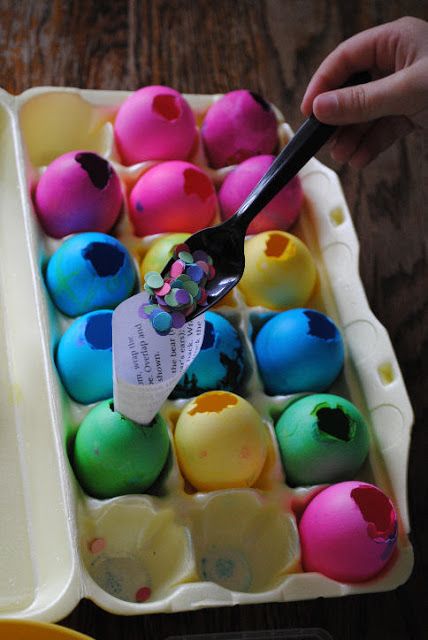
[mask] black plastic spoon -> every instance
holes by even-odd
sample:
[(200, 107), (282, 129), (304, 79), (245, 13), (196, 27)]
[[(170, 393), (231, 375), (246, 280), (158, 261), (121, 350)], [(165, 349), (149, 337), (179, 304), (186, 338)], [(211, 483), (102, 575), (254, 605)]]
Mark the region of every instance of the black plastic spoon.
[[(247, 228), (253, 219), (320, 149), (336, 130), (336, 126), (322, 124), (312, 114), (301, 126), (293, 137), (280, 153), (252, 191), (233, 216), (225, 222), (213, 227), (206, 228), (190, 236), (186, 241), (190, 251), (203, 250), (212, 257), (216, 272), (214, 278), (207, 283), (207, 306), (199, 306), (187, 317), (186, 321), (193, 319), (220, 301), (231, 289), (237, 285), (243, 274), (245, 265), (244, 244)], [(362, 72), (352, 76), (342, 87), (347, 87), (366, 83), (371, 80), (370, 73)], [(174, 260), (172, 258), (163, 270), (162, 275), (166, 276)]]

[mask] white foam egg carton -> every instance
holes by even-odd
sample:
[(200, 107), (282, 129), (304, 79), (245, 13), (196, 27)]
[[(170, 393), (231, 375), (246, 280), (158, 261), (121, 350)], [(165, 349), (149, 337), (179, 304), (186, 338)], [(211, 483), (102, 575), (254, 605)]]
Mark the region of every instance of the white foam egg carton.
[[(265, 396), (258, 376), (248, 334), (262, 309), (247, 308), (238, 290), (220, 311), (234, 323), (245, 343), (249, 371), (242, 394), (259, 410), (269, 431), (271, 444), (268, 465), (254, 488), (204, 493), (188, 492), (173, 453), (159, 495), (134, 495), (99, 501), (84, 495), (74, 477), (66, 452), (83, 416), (90, 408), (72, 403), (60, 386), (52, 357), (55, 341), (68, 323), (48, 302), (42, 274), (43, 264), (60, 242), (45, 238), (34, 215), (30, 192), (43, 167), (60, 154), (75, 149), (94, 150), (112, 161), (126, 189), (153, 163), (122, 167), (114, 149), (112, 127), (115, 112), (128, 93), (48, 87), (31, 89), (18, 96), (0, 92), (1, 189), (0, 200), (0, 462), (2, 477), (0, 488), (0, 616), (56, 621), (69, 614), (81, 598), (91, 598), (102, 608), (120, 615), (190, 610), (206, 607), (330, 597), (394, 589), (409, 577), (413, 563), (406, 492), (407, 461), (413, 414), (388, 334), (370, 310), (358, 272), (358, 241), (337, 175), (313, 158), (300, 172), (306, 202), (299, 224), (291, 230), (309, 246), (318, 267), (320, 287), (308, 306), (323, 310), (339, 325), (346, 343), (345, 371), (329, 391), (350, 398), (364, 414), (370, 426), (370, 455), (356, 479), (375, 483), (392, 498), (399, 515), (398, 551), (391, 566), (373, 581), (357, 584), (342, 584), (319, 574), (302, 572), (295, 513), (317, 491), (317, 487), (291, 489), (285, 483), (273, 433), (273, 419), (291, 398)], [(235, 551), (233, 576), (226, 573), (223, 585), (205, 581), (201, 562), (211, 562), (205, 551), (224, 544)], [(135, 239), (124, 218), (117, 233), (133, 252), (144, 253), (153, 238)], [(199, 125), (208, 107), (218, 96), (187, 95)], [(167, 401), (162, 411), (172, 429), (185, 400)], [(277, 111), (281, 145), (293, 134)], [(149, 586), (152, 596), (145, 602), (134, 602), (136, 589)], [(229, 169), (218, 171), (208, 170), (217, 187)], [(206, 165), (200, 145), (192, 161)]]

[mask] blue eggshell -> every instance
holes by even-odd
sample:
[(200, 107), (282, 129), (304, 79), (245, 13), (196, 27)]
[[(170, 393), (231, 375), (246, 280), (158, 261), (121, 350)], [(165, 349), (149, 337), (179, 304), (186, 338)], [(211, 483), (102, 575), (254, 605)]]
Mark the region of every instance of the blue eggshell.
[(114, 308), (132, 293), (136, 278), (136, 273), (132, 259), (125, 246), (115, 238), (107, 234), (95, 232), (89, 232), (75, 235), (66, 240), (57, 250), (49, 260), (46, 273), (46, 284), (53, 302), (60, 311), (69, 316), (74, 317), (98, 309)]
[(97, 310), (84, 315), (75, 320), (61, 337), (56, 354), (56, 366), (62, 382), (68, 394), (76, 401), (82, 404), (88, 404), (109, 398), (113, 395), (112, 368), (112, 318), (113, 312), (109, 310)]
[(172, 393), (172, 398), (189, 398), (211, 390), (220, 390), (235, 391), (242, 381), (244, 372), (244, 356), (243, 347), (238, 333), (231, 323), (219, 314), (207, 311), (205, 315), (205, 331), (203, 343), (200, 352), (182, 377)]
[(327, 390), (342, 370), (344, 359), (344, 348), (342, 336), (333, 321), (325, 315), (312, 309), (293, 309), (278, 314), (268, 321), (257, 335), (254, 345), (256, 360), (266, 393), (273, 395), (282, 395), (300, 392), (314, 392)]

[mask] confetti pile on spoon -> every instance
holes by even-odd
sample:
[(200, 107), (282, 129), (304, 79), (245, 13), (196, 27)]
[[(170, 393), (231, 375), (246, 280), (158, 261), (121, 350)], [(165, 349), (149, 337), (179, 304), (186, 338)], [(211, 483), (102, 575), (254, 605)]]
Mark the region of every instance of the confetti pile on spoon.
[(150, 294), (150, 302), (142, 306), (139, 313), (142, 318), (150, 319), (153, 327), (158, 334), (167, 335), (172, 328), (179, 328), (183, 326), (187, 317), (199, 306), (207, 306), (206, 283), (214, 277), (215, 271), (212, 258), (204, 250), (197, 250), (191, 253), (187, 244), (179, 244), (174, 247), (173, 254), (174, 260), (167, 275), (164, 279), (160, 273), (153, 271), (146, 273), (144, 277), (145, 282), (144, 289)]

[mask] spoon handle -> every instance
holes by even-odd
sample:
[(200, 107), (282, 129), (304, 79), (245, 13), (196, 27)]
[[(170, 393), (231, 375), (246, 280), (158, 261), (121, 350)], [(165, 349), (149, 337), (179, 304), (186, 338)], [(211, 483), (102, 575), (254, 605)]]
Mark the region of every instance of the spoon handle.
[[(253, 219), (320, 149), (336, 130), (337, 126), (324, 124), (317, 120), (312, 114), (301, 126), (293, 137), (276, 158), (268, 170), (234, 215), (233, 220), (242, 230), (246, 230)], [(352, 75), (342, 88), (366, 83), (371, 80), (370, 73), (362, 72)]]

